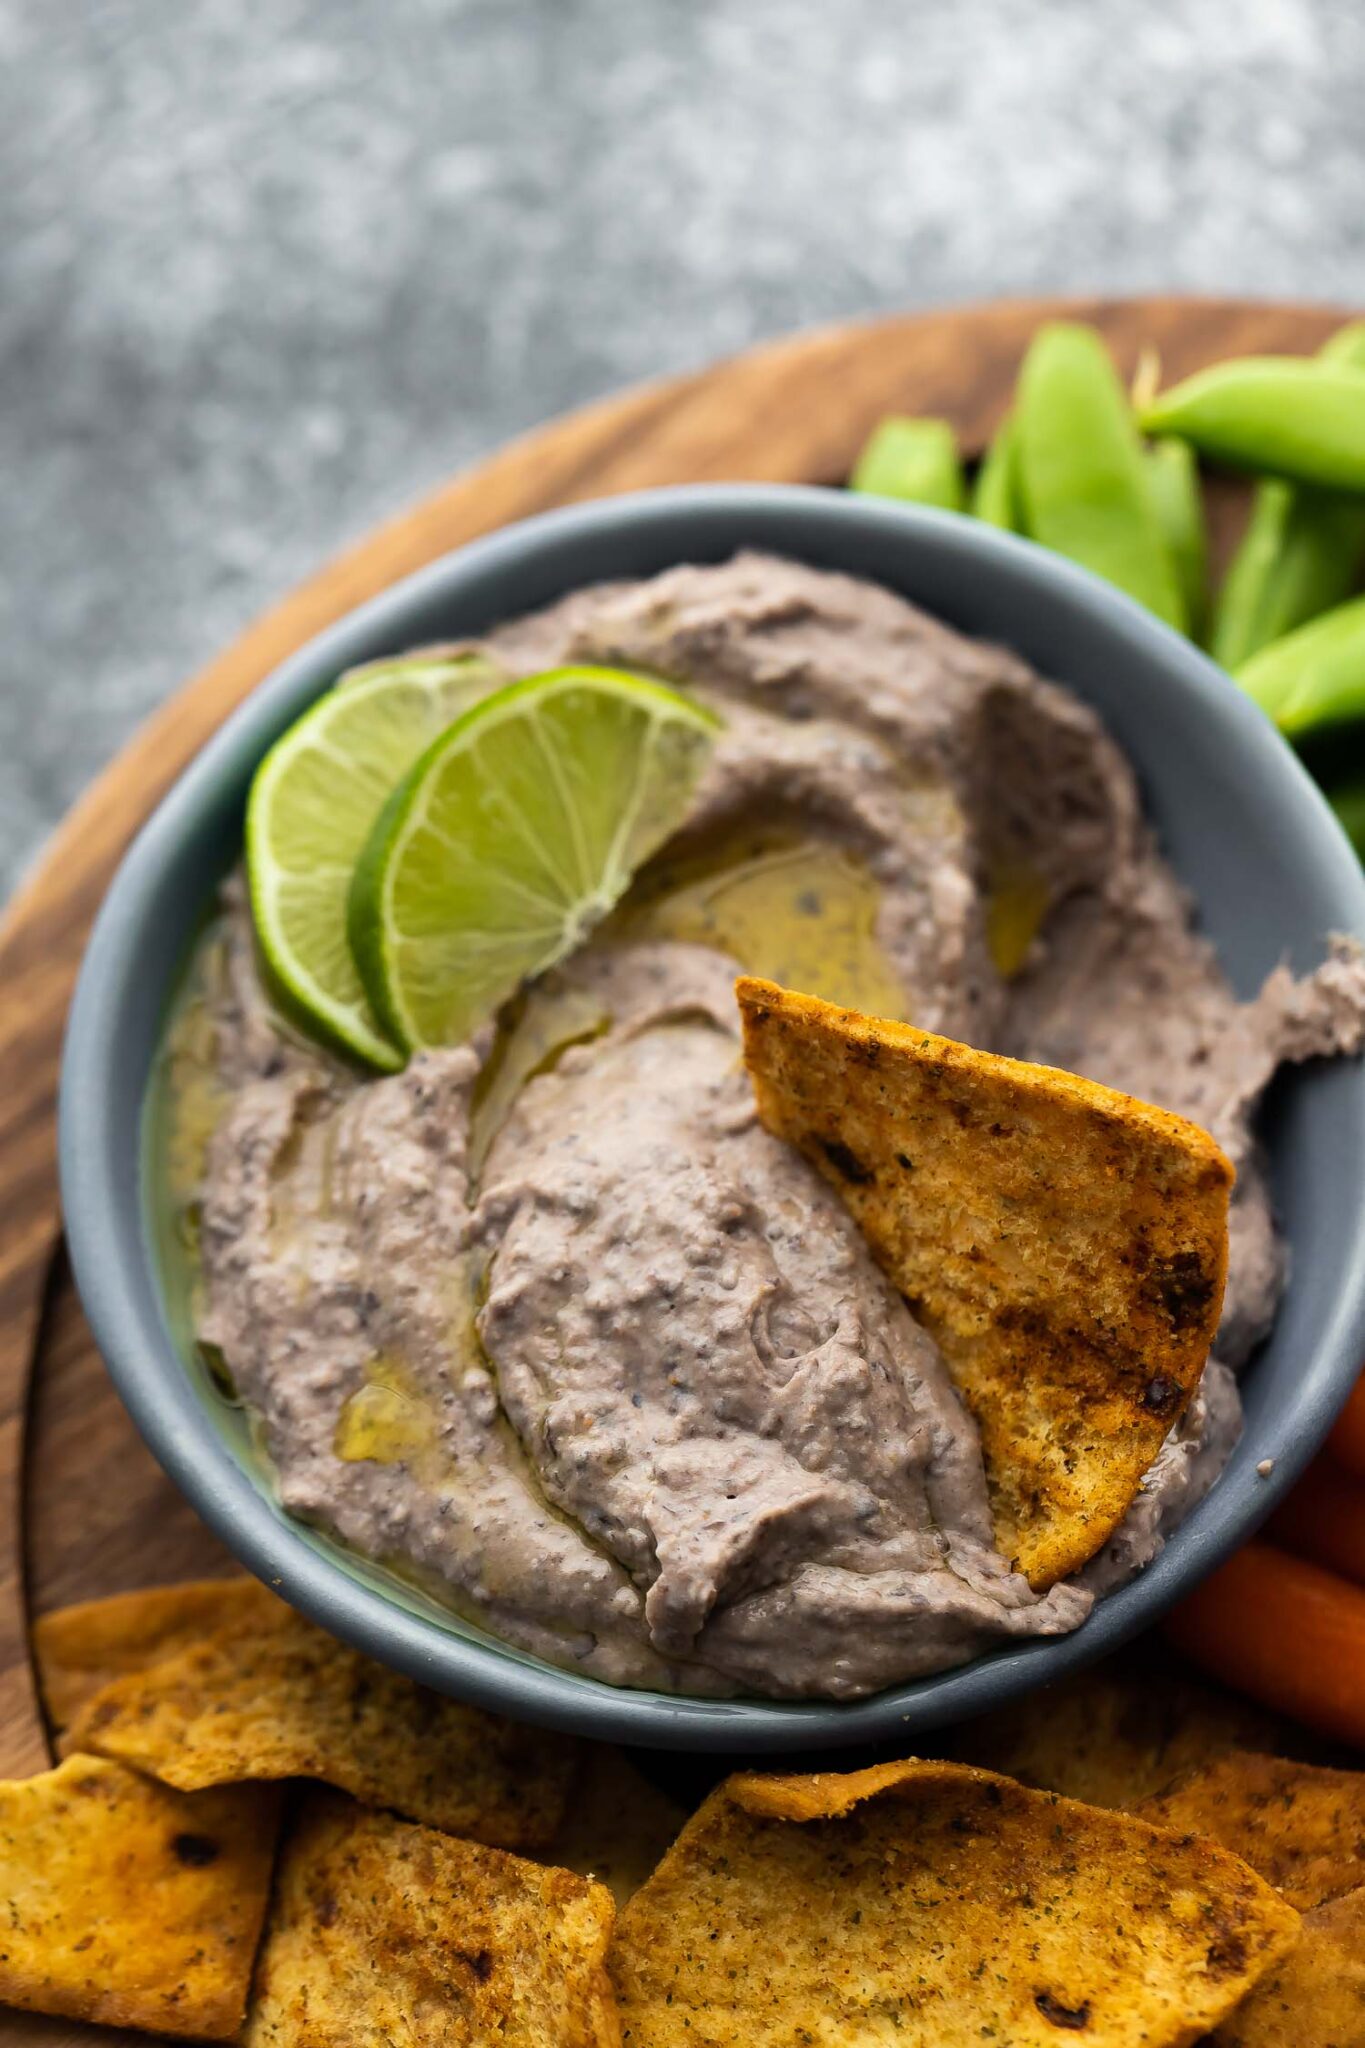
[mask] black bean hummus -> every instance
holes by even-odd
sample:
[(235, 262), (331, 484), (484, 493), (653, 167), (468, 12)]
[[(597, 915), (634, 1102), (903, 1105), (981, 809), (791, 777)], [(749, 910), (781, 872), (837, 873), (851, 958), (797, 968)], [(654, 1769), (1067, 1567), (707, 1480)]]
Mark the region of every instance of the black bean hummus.
[[(1253, 1002), (1238, 1003), (1143, 821), (1131, 771), (1092, 713), (1006, 652), (966, 640), (876, 586), (769, 558), (745, 557), (582, 593), (491, 636), (488, 650), (513, 675), (578, 660), (642, 667), (695, 691), (725, 722), (688, 826), (586, 946), (467, 1046), (417, 1057), (400, 1076), (366, 1079), (299, 1040), (263, 993), (236, 884), (193, 1019), (193, 1055), (216, 1106), (196, 1193), (201, 1259), (196, 1332), (256, 1417), (284, 1505), (526, 1651), (620, 1685), (851, 1699), (1006, 1642), (1074, 1629), (1097, 1597), (1143, 1565), (1216, 1477), (1240, 1429), (1236, 1373), (1271, 1324), (1284, 1271), (1250, 1118), (1279, 1063), (1359, 1049), (1365, 1030), (1365, 967), (1344, 944), (1306, 981), (1277, 970)], [(1230, 1278), (1216, 1356), (1115, 1536), (1077, 1579), (1037, 1596), (994, 1548), (977, 1437), (934, 1346), (878, 1269), (835, 1192), (758, 1122), (740, 1055), (732, 979), (740, 968), (981, 1045), (1082, 1073), (1183, 1113), (1211, 1130), (1236, 1164)]]

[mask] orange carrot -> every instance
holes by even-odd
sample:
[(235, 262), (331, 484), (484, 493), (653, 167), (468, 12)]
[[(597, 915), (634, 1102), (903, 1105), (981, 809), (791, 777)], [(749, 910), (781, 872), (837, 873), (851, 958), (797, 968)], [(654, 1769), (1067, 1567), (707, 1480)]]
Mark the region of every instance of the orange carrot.
[(1216, 1571), (1167, 1617), (1167, 1633), (1192, 1661), (1224, 1682), (1324, 1733), (1357, 1746), (1365, 1746), (1365, 1591), (1331, 1572), (1263, 1542), (1251, 1542)]
[(1324, 1456), (1318, 1458), (1266, 1525), (1272, 1540), (1298, 1555), (1314, 1561), (1365, 1586), (1365, 1482), (1342, 1469), (1333, 1459)]
[(1365, 1480), (1365, 1375), (1352, 1392), (1328, 1439), (1327, 1448), (1331, 1456), (1344, 1468)]

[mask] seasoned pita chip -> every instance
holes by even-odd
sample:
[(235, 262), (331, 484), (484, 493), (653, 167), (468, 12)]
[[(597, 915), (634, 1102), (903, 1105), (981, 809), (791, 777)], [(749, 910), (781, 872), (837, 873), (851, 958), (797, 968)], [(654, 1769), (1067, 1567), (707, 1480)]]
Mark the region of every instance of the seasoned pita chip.
[(231, 1788), (185, 1796), (110, 1761), (76, 1754), (48, 1774), (0, 1784), (0, 1891), (5, 1907), (0, 1940), (0, 2003), (49, 2014), (196, 2038), (233, 2039), (245, 2009), (255, 1951), (267, 1903), (278, 1816), (277, 1794), (258, 1788)]
[(359, 1808), (337, 1794), (311, 1793), (284, 1853), (245, 2040), (246, 2048), (392, 2048), (395, 2043), (481, 2048), (496, 2041), (522, 2048), (616, 2048), (619, 2036), (605, 1958), (613, 1920), (612, 1898), (604, 1888), (571, 1874)]
[(1299, 1918), (1265, 1883), (1227, 1852), (961, 1766), (908, 1761), (841, 1776), (731, 1778), (707, 1800), (649, 1881), (622, 1912), (611, 1957), (627, 2048), (845, 2048), (892, 2041), (900, 2048), (1038, 2048), (1076, 2037), (1096, 2048), (1184, 2048), (1222, 2019), (1295, 1942)]
[(579, 1751), (568, 1740), (531, 1730), (437, 1694), (361, 1655), (278, 1602), (278, 1611), (243, 1633), (233, 1628), (108, 1685), (79, 1709), (67, 1739), (69, 1745), (121, 1759), (185, 1791), (239, 1780), (314, 1777), (336, 1785), (365, 1803), (392, 1808), (414, 1819), (501, 1846), (534, 1846), (550, 1840), (558, 1826)]
[(1150, 1671), (1146, 1656), (1129, 1666), (1108, 1664), (1031, 1693), (1024, 1699), (967, 1724), (950, 1742), (954, 1759), (999, 1772), (1031, 1786), (1109, 1809), (1132, 1810), (1188, 1773), (1238, 1747), (1266, 1747), (1276, 1739), (1276, 1720), (1251, 1704), (1166, 1673)]
[(1226, 2022), (1209, 2038), (1221, 2048), (1360, 2048), (1365, 2041), (1365, 1889), (1360, 1887), (1308, 1912), (1303, 1918), (1300, 1939), (1288, 1956), (1266, 1975)]
[(876, 1020), (745, 977), (737, 983), (748, 1065), (764, 1125), (797, 1146), (839, 1190), (886, 1270), (935, 1339), (979, 1427), (999, 1546), (1039, 1591), (1082, 1566), (1112, 1533), (1201, 1375), (1218, 1322), (1227, 1270), (1227, 1217), (1232, 1168), (1214, 1140), (1186, 1120), (1071, 1075), (985, 1053), (904, 1024)]
[(560, 1829), (545, 1853), (547, 1860), (608, 1885), (619, 1907), (647, 1880), (687, 1819), (688, 1808), (660, 1789), (613, 1746), (594, 1744), (590, 1749)]
[(87, 1699), (123, 1673), (143, 1669), (220, 1631), (251, 1627), (258, 1620), (274, 1616), (283, 1604), (255, 1579), (238, 1576), (142, 1590), (70, 1606), (39, 1617), (32, 1630), (43, 1698), (54, 1727), (64, 1729)]
[(1201, 1834), (1237, 1854), (1302, 1912), (1365, 1883), (1365, 1773), (1318, 1767), (1238, 1749), (1189, 1774), (1162, 1796), (1145, 1801), (1138, 1811), (1158, 1826)]

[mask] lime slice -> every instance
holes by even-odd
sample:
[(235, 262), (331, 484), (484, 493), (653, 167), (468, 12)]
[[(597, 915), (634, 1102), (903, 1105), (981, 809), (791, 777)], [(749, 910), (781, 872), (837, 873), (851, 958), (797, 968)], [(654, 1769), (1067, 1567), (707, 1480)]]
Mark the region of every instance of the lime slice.
[(621, 671), (572, 667), (512, 684), (477, 704), (430, 748), (392, 795), (358, 864), (351, 900), (350, 941), (373, 1005), (394, 1038), (408, 1049), (462, 1043), (519, 985), (570, 953), (625, 892), (634, 872), (682, 823), (720, 723), (702, 707), (653, 681)]
[[(456, 668), (467, 668), (471, 662), (484, 662), (492, 675), (493, 665), (480, 656), (474, 655), (453, 645), (445, 644), (415, 649), (399, 657), (388, 657), (351, 668), (338, 677), (334, 687), (337, 691), (348, 690), (371, 681), (381, 675), (400, 674), (413, 681), (439, 683)], [(504, 671), (495, 680), (507, 681)]]
[(437, 660), (424, 656), (372, 665), (329, 692), (283, 735), (263, 761), (252, 783), (246, 818), (246, 862), (253, 917), (267, 966), (306, 1028), (383, 1070), (397, 1070), (404, 1062), (373, 1012), (351, 954), (346, 928), (347, 902), (355, 864), (390, 793), (418, 757), (462, 712), (505, 680), (504, 673), (480, 655), (463, 655)]

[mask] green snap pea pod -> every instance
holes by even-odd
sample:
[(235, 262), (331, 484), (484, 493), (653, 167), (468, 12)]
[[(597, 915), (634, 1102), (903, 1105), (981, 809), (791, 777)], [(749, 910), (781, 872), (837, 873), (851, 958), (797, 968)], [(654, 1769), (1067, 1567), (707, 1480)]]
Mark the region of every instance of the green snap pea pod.
[(1071, 323), (1053, 323), (1039, 330), (1021, 369), (1014, 420), (1018, 487), (1025, 532), (1037, 541), (1105, 577), (1178, 629), (1185, 628), (1185, 607), (1173, 560), (1160, 526), (1129, 404), (1105, 347), (1094, 329)]
[(1012, 416), (1007, 416), (999, 428), (982, 461), (975, 480), (971, 508), (976, 517), (1003, 530), (1017, 532), (1023, 531), (1017, 492), (1014, 426)]
[(1329, 799), (1338, 818), (1360, 857), (1365, 861), (1365, 781), (1360, 781), (1328, 793)]
[(1354, 320), (1344, 324), (1331, 335), (1320, 350), (1317, 359), (1320, 363), (1358, 370), (1365, 370), (1365, 320)]
[(1194, 375), (1157, 398), (1139, 414), (1142, 429), (1153, 436), (1180, 435), (1204, 455), (1251, 472), (1348, 492), (1365, 493), (1365, 370), (1309, 358), (1265, 356), (1229, 361)]
[(1236, 671), (1236, 680), (1274, 720), (1284, 734), (1298, 739), (1314, 729), (1365, 717), (1365, 597), (1360, 597), (1325, 613), (1259, 652)]
[(1224, 667), (1236, 671), (1262, 649), (1348, 598), (1365, 541), (1365, 500), (1274, 480), (1259, 485), (1245, 534), (1220, 589), (1210, 640), (1210, 651)]
[(954, 511), (966, 509), (966, 486), (955, 433), (945, 420), (926, 418), (891, 417), (882, 421), (865, 444), (850, 478), (850, 488), (861, 493), (890, 497)]
[(1184, 597), (1187, 631), (1196, 635), (1201, 625), (1206, 596), (1207, 536), (1197, 458), (1189, 444), (1174, 437), (1156, 443), (1147, 456), (1147, 475), (1158, 518)]
[[(1365, 545), (1365, 499), (1271, 479), (1258, 485), (1245, 535), (1229, 567), (1218, 597), (1209, 642), (1214, 657), (1228, 669), (1236, 669), (1262, 648), (1348, 598)], [(1353, 322), (1335, 332), (1317, 360), (1365, 370), (1365, 322)]]

